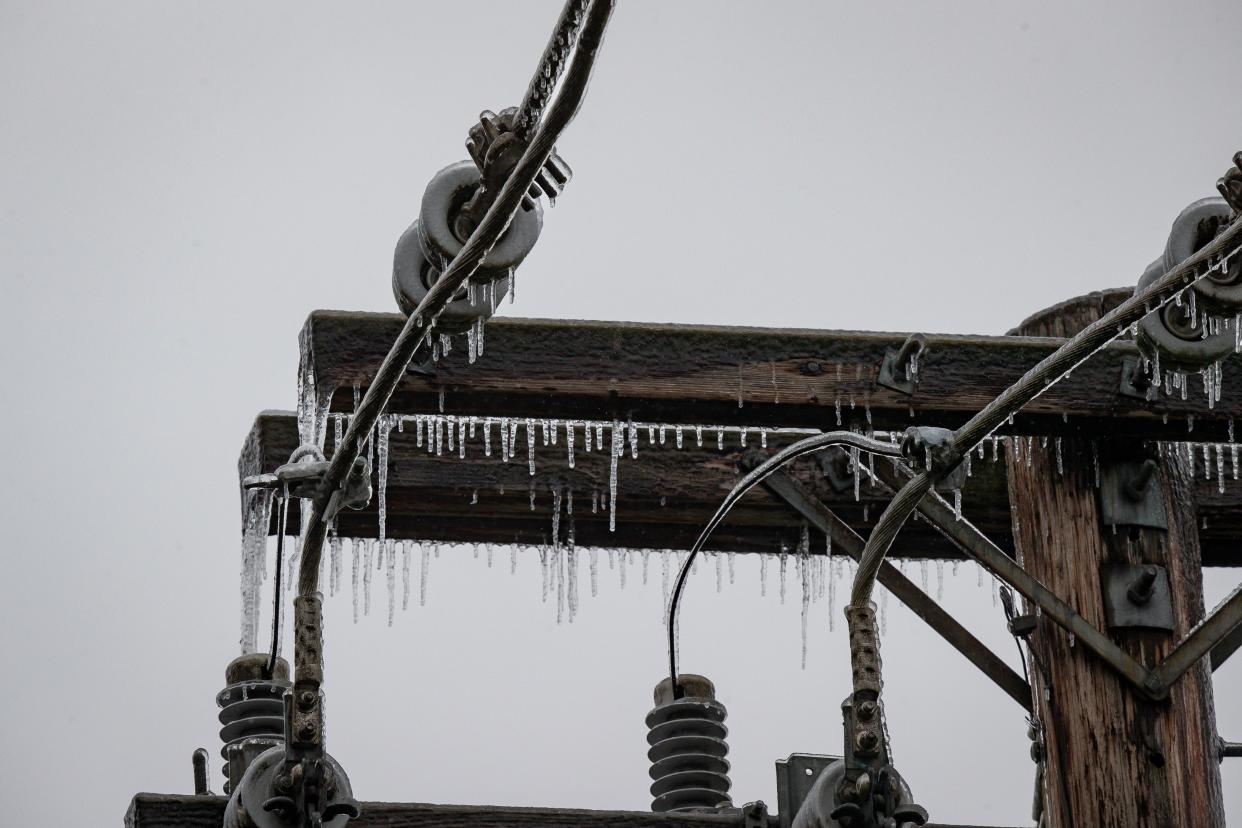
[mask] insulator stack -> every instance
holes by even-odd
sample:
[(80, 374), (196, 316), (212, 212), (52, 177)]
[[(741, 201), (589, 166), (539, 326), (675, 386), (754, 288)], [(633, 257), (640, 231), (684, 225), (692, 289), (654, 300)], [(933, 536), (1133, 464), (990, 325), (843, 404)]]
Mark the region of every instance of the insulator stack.
[(681, 694), (675, 694), (671, 680), (666, 678), (655, 687), (655, 707), (647, 716), (651, 787), (653, 812), (708, 810), (731, 806), (727, 737), (726, 708), (715, 697), (714, 684), (702, 676), (683, 674), (677, 678)]
[(284, 739), (283, 696), (290, 687), (288, 662), (278, 657), (272, 678), (265, 678), (269, 655), (261, 653), (252, 653), (238, 657), (226, 668), (226, 687), (217, 694), (217, 703), (220, 707), (219, 720), (221, 724), (220, 737), (223, 743), (221, 754), (225, 761), (223, 772), (225, 793), (229, 793), (245, 771), (250, 759), (269, 748), (282, 743)]

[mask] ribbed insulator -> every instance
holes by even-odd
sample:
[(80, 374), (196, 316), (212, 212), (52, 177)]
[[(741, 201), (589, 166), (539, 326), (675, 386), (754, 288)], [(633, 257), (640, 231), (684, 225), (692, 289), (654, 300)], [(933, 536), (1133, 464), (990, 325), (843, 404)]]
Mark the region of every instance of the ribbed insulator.
[(227, 686), (217, 694), (216, 700), (219, 707), (220, 737), (223, 743), (221, 754), (226, 761), (223, 770), (225, 794), (231, 792), (232, 780), (238, 780), (245, 768), (229, 766), (234, 762), (242, 762), (241, 749), (243, 744), (268, 747), (283, 743), (284, 733), (283, 696), (290, 687), (287, 662), (279, 658), (275, 677), (270, 679), (262, 678), (260, 670), (266, 668), (267, 654), (251, 654), (233, 661), (226, 672)]
[(713, 684), (703, 677), (683, 674), (678, 677), (684, 696), (674, 700), (670, 682), (667, 678), (656, 687), (656, 706), (647, 716), (651, 786), (652, 812), (686, 811), (731, 806), (728, 754), (726, 718), (726, 708), (715, 697)]

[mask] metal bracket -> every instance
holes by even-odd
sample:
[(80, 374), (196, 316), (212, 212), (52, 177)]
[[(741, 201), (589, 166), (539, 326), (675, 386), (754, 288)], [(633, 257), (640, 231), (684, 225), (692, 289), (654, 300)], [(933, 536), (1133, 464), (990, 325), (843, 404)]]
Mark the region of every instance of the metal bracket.
[(1110, 628), (1138, 628), (1173, 630), (1174, 624), (1171, 594), (1167, 571), (1164, 567), (1150, 565), (1105, 564), (1101, 573), (1106, 624)]
[(1142, 461), (1123, 461), (1102, 464), (1099, 487), (1102, 521), (1106, 526), (1140, 526), (1167, 530), (1168, 524), (1161, 490), (1157, 480), (1158, 464), (1152, 458)]
[(819, 465), (824, 478), (835, 493), (839, 494), (851, 490), (854, 485), (854, 478), (849, 453), (846, 449), (839, 447), (830, 447), (819, 454)]
[(1143, 369), (1143, 359), (1134, 357), (1125, 357), (1122, 362), (1119, 386), (1119, 393), (1123, 396), (1151, 402), (1156, 399), (1157, 389), (1149, 372)]
[(921, 333), (914, 333), (909, 336), (899, 349), (887, 349), (877, 376), (877, 384), (907, 395), (914, 395), (918, 382), (918, 361), (927, 348), (926, 338)]
[(835, 762), (842, 761), (840, 756), (792, 753), (787, 759), (775, 761), (777, 792), (777, 803), (780, 828), (789, 828), (794, 818), (822, 771)]

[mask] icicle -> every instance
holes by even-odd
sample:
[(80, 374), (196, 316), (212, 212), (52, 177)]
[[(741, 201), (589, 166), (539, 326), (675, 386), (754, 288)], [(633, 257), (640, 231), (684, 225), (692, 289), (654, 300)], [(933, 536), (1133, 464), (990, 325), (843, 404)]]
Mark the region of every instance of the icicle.
[(360, 540), (355, 539), (351, 541), (352, 565), (352, 603), (353, 621), (357, 624), (359, 617), (359, 584), (360, 562)]
[(1220, 443), (1215, 445), (1216, 457), (1217, 487), (1219, 493), (1223, 494), (1225, 490), (1224, 455), (1223, 447)]
[(533, 419), (528, 417), (525, 421), (527, 442), (529, 475), (533, 477), (535, 473), (535, 428)]
[(596, 597), (598, 592), (598, 549), (590, 549), (589, 558), (590, 584), (592, 597)]
[(583, 450), (588, 453), (592, 452), (593, 448), (593, 431), (592, 424), (587, 421), (584, 425), (584, 433)]
[(960, 488), (955, 488), (953, 491), (953, 506), (955, 519), (959, 521), (962, 519), (962, 493)]
[(786, 592), (787, 558), (786, 551), (783, 544), (779, 556), (779, 597), (781, 605), (785, 604)]
[(466, 425), (467, 419), (464, 417), (457, 417), (458, 446), (458, 453), (459, 459), (465, 460), (466, 448)]
[(393, 624), (396, 604), (395, 599), (396, 578), (395, 561), (395, 542), (389, 539), (386, 554), (387, 596), (388, 600), (388, 625), (390, 628)]
[(944, 560), (936, 559), (936, 577), (937, 583), (936, 598), (937, 602), (942, 602), (943, 600), (945, 573), (944, 570)]
[(630, 448), (631, 459), (637, 459), (638, 453), (638, 445), (639, 441), (637, 428), (632, 421), (627, 424), (627, 436)]
[(766, 554), (760, 553), (760, 593), (761, 597), (766, 597), (767, 581), (767, 567), (768, 559)]
[(1062, 438), (1058, 436), (1054, 440), (1056, 460), (1056, 466), (1058, 475), (1063, 475), (1064, 471), (1063, 465), (1062, 442)]
[(666, 437), (667, 425), (661, 423), (658, 428), (658, 436), (660, 445), (664, 445), (666, 441)]
[(386, 493), (388, 477), (390, 434), (393, 423), (393, 416), (385, 414), (380, 416), (376, 426), (377, 436), (377, 446), (378, 502), (377, 506), (378, 520), (378, 539), (381, 544), (386, 540)]
[[(574, 452), (575, 434), (573, 422), (566, 419), (565, 424), (566, 450), (567, 452), (567, 463), (569, 468), (573, 469), (575, 465)], [(589, 426), (587, 430), (589, 434)]]
[(928, 593), (930, 585), (929, 582), (929, 564), (926, 558), (919, 561), (920, 577), (921, 587), (924, 593)]
[(406, 541), (402, 545), (402, 588), (403, 592), (402, 605), (403, 611), (408, 609), (411, 586), (410, 572), (411, 552), (411, 547), (414, 543)]
[[(808, 646), (808, 621), (811, 592), (811, 587), (808, 569), (808, 555), (800, 549), (799, 559), (798, 557), (799, 574), (801, 582), (801, 665), (804, 671), (806, 667)], [(805, 525), (802, 531), (806, 532)]]
[(677, 425), (674, 430), (675, 436), (675, 445), (678, 450), (683, 449), (683, 428), (681, 425)]
[(703, 429), (701, 425), (697, 425), (693, 428), (695, 428), (696, 445), (701, 448), (703, 444)]
[(616, 519), (617, 478), (618, 462), (624, 450), (622, 426), (614, 421), (612, 428), (611, 439), (609, 483), (609, 532), (615, 531)]
[(742, 447), (746, 447), (747, 443), (748, 427), (742, 426), (739, 430), (739, 445)]
[(718, 451), (723, 450), (724, 446), (724, 428), (718, 426), (716, 430), (717, 436), (717, 447)]
[(714, 556), (715, 561), (716, 589), (717, 593), (721, 593), (723, 588), (724, 564), (724, 559), (719, 553), (715, 553)]
[(425, 546), (421, 546), (420, 576), (420, 606), (425, 606), (426, 602), (428, 583), (430, 562), (429, 549)]

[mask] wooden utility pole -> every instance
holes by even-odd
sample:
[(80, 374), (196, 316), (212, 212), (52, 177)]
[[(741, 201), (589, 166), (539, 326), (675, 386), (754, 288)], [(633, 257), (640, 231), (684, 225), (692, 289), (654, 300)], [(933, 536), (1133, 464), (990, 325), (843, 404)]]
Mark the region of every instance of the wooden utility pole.
[[(1172, 632), (1131, 627), (1112, 631), (1117, 644), (1149, 667), (1155, 664), (1204, 616), (1201, 565), (1192, 477), (1184, 456), (1133, 440), (1110, 442), (1063, 437), (1058, 448), (1014, 437), (1008, 457), (1009, 494), (1019, 563), (1051, 590), (1068, 601), (1090, 623), (1107, 632), (1103, 574), (1108, 566), (1150, 564), (1166, 568), (1172, 604)], [(1206, 658), (1175, 682), (1165, 702), (1146, 701), (1101, 660), (1074, 643), (1063, 630), (1043, 620), (1030, 638), (1033, 701), (1042, 730), (1045, 766), (1044, 808), (1049, 828), (1225, 825), (1210, 671)], [(1098, 465), (1150, 459), (1158, 464), (1151, 486), (1159, 485), (1169, 528), (1107, 526), (1101, 515)], [(1071, 336), (1108, 310), (1116, 298), (1111, 291), (1066, 303), (1026, 321), (1015, 333), (1025, 336)]]

